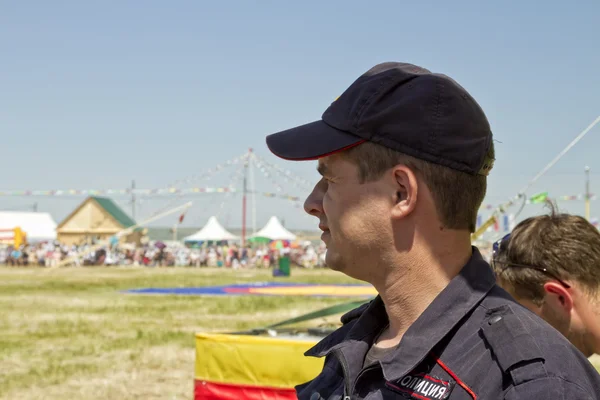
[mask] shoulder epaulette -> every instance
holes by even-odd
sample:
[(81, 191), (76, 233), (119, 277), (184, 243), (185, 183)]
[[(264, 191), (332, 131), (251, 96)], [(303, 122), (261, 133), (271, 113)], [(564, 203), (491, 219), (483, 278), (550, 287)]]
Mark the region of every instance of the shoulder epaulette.
[(481, 332), (501, 369), (512, 376), (513, 382), (519, 384), (528, 380), (545, 377), (546, 372), (543, 366), (544, 358), (535, 338), (531, 334), (523, 323), (520, 316), (514, 313), (510, 306), (505, 305), (488, 311), (487, 322), (481, 327)]

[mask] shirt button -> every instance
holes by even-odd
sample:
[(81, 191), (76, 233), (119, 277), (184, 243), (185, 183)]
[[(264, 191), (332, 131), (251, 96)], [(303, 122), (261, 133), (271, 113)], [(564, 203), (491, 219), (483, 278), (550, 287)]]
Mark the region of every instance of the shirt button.
[(322, 399), (322, 398), (318, 392), (315, 392), (311, 395), (310, 400), (318, 400)]
[(498, 315), (497, 315), (495, 316), (494, 316), (488, 321), (489, 325), (495, 324), (496, 323), (502, 319), (502, 316)]

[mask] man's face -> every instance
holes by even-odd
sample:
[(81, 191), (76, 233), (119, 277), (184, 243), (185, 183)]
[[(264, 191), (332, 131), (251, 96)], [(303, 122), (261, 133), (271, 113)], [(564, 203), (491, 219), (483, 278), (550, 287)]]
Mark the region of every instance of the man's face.
[(576, 293), (574, 297), (574, 307), (570, 321), (569, 332), (567, 336), (574, 345), (588, 357), (595, 353), (600, 355), (600, 311), (598, 307), (600, 306), (600, 293), (591, 293), (582, 290), (582, 285), (576, 285)]
[(319, 159), (318, 170), (322, 177), (306, 200), (304, 207), (307, 213), (319, 218), (319, 228), (323, 230), (322, 239), (327, 246), (326, 261), (327, 266), (358, 279), (367, 280), (383, 249), (392, 245), (391, 233), (390, 210), (394, 203), (393, 190), (384, 178), (376, 181), (361, 183), (358, 167), (338, 154)]
[[(541, 304), (536, 304), (529, 300), (517, 296), (508, 285), (499, 281), (500, 286), (502, 286), (523, 305), (539, 316), (561, 333), (577, 348), (588, 357), (595, 353), (600, 353), (600, 312), (598, 308), (600, 301), (597, 295), (590, 294), (582, 289), (582, 285), (575, 283), (566, 291), (556, 290), (558, 283), (545, 284), (546, 294)], [(567, 302), (571, 306), (564, 306)]]

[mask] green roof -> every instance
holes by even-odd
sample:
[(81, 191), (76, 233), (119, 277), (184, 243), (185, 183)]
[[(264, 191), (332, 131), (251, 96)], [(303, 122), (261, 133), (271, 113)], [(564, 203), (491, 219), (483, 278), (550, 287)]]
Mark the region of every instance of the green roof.
[(102, 197), (92, 196), (93, 201), (94, 200), (109, 214), (120, 224), (125, 228), (128, 228), (132, 226), (136, 225), (136, 222), (121, 209), (115, 202), (108, 198)]

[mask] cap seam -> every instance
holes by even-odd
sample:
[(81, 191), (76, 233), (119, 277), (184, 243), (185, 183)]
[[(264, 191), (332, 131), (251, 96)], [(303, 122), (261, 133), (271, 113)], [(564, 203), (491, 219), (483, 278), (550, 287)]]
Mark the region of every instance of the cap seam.
[[(396, 76), (391, 76), (383, 79), (382, 80), (377, 88), (373, 92), (370, 96), (367, 97), (361, 105), (360, 104), (355, 113), (356, 117), (354, 126), (357, 132), (362, 131), (360, 127), (362, 119), (365, 110), (368, 104), (370, 104), (374, 97), (380, 93), (381, 93), (382, 87), (387, 83), (391, 84), (399, 80), (402, 77)], [(416, 75), (407, 80), (407, 82), (417, 77)], [(371, 132), (369, 135), (369, 140), (373, 135)]]
[(437, 137), (439, 132), (441, 111), (440, 102), (441, 104), (441, 94), (443, 87), (441, 81), (437, 80), (436, 83), (436, 96), (434, 108), (434, 120), (433, 129), (430, 135), (429, 140), (429, 147), (435, 149), (437, 153)]
[[(486, 148), (481, 159), (477, 168), (478, 174), (481, 175), (488, 176), (491, 171), (491, 167), (487, 173), (483, 173), (482, 169), (485, 166), (488, 159), (488, 153), (490, 152), (490, 148), (492, 144), (493, 139), (493, 135), (490, 130), (490, 134), (486, 139)], [(490, 157), (492, 161), (491, 162), (493, 167), (493, 161), (495, 161), (495, 158)]]

